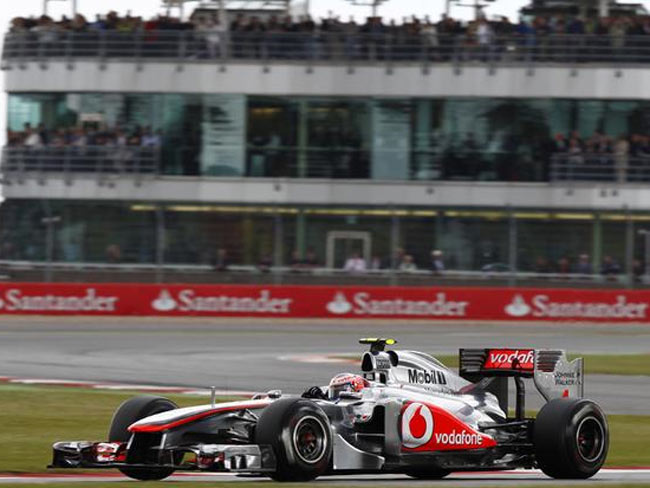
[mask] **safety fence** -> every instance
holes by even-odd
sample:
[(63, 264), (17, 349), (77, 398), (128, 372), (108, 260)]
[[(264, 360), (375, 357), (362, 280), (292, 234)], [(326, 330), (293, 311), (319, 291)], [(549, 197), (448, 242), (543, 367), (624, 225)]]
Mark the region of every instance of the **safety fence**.
[(466, 34), (394, 35), (386, 33), (369, 34), (359, 33), (352, 34), (321, 32), (317, 33), (192, 31), (156, 31), (116, 32), (112, 31), (66, 32), (43, 31), (10, 33), (5, 35), (3, 59), (8, 62), (43, 61), (49, 59), (94, 59), (98, 60), (119, 59), (137, 62), (170, 60), (178, 62), (219, 62), (242, 61), (271, 62), (300, 61), (304, 62), (385, 63), (482, 63), (486, 64), (557, 63), (595, 63), (637, 64), (650, 62), (650, 36), (628, 35), (621, 36), (576, 34), (566, 35), (536, 35), (532, 34), (501, 36), (491, 35), (478, 37)]
[(131, 146), (69, 146), (65, 147), (4, 147), (2, 153), (2, 162), (0, 167), (4, 176), (12, 176), (20, 180), (28, 176), (36, 177), (42, 180), (46, 180), (48, 176), (53, 174), (62, 175), (69, 180), (73, 179), (74, 174), (94, 174), (100, 179), (115, 175), (128, 175), (140, 177), (144, 175), (156, 175), (160, 173), (160, 160), (159, 149), (155, 147)]
[[(227, 165), (212, 165), (202, 171), (199, 163), (200, 147), (182, 147), (172, 149), (170, 157), (164, 159), (160, 147), (134, 146), (93, 145), (60, 147), (44, 146), (31, 147), (19, 146), (3, 147), (0, 169), (6, 179), (22, 181), (27, 178), (46, 180), (49, 176), (62, 176), (71, 183), (80, 175), (94, 175), (100, 180), (112, 176), (151, 177), (178, 173), (178, 168), (191, 167), (196, 170), (187, 174), (193, 176), (220, 177), (363, 179), (372, 179), (371, 151), (351, 148), (294, 147), (260, 148), (253, 146), (247, 148), (246, 166), (243, 173)], [(459, 156), (433, 151), (411, 151), (411, 163), (406, 174), (408, 180), (512, 181), (515, 176), (520, 181), (641, 183), (650, 181), (650, 156), (635, 156), (627, 154), (597, 153), (558, 153), (551, 156), (550, 160), (533, 162), (521, 160), (516, 154), (504, 152), (476, 153)]]
[(458, 320), (497, 320), (518, 322), (535, 320), (562, 321), (649, 322), (650, 291), (592, 290), (567, 290), (526, 288), (514, 290), (509, 288), (423, 287), (319, 286), (310, 287), (294, 286), (189, 285), (105, 284), (86, 284), (0, 283), (0, 314), (84, 315), (113, 316), (117, 315), (175, 317), (193, 316), (389, 319)]

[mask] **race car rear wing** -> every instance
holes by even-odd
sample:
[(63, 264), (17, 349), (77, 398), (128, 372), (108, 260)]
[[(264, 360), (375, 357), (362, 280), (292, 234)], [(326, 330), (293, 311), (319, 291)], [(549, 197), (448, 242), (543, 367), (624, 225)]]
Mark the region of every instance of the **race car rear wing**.
[(525, 407), (523, 378), (532, 378), (537, 389), (547, 401), (562, 397), (584, 397), (584, 374), (582, 357), (569, 362), (565, 351), (561, 350), (487, 348), (485, 349), (459, 349), (459, 374), (473, 383), (485, 378), (497, 378), (491, 386), (490, 391), (496, 394), (502, 407), (507, 411), (508, 401), (507, 378), (514, 377), (517, 392), (517, 399), (516, 408), (518, 417), (523, 415)]

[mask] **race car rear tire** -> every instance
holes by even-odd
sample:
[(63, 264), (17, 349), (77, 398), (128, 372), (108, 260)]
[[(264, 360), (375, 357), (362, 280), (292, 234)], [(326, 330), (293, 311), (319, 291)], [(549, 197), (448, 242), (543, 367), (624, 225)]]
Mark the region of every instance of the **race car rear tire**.
[(408, 476), (416, 479), (427, 480), (436, 480), (441, 479), (449, 475), (451, 472), (446, 470), (436, 469), (423, 469), (412, 469), (405, 472)]
[[(114, 414), (111, 423), (109, 431), (109, 442), (128, 442), (131, 436), (128, 427), (135, 422), (141, 419), (149, 416), (178, 408), (178, 406), (172, 401), (162, 397), (150, 396), (138, 396), (127, 400), (120, 405)], [(131, 478), (144, 481), (155, 480), (161, 480), (171, 475), (175, 471), (170, 468), (153, 468), (149, 469), (133, 468), (118, 468), (123, 474)]]
[(329, 419), (320, 407), (311, 401), (299, 398), (279, 399), (267, 407), (261, 414), (255, 430), (255, 444), (272, 446), (276, 459), (276, 471), (269, 475), (275, 481), (307, 481), (312, 480), (325, 473), (329, 469), (332, 452), (332, 437)]
[(609, 431), (606, 417), (601, 408), (591, 400), (562, 398), (550, 401), (541, 409), (534, 423), (534, 446), (537, 463), (540, 469), (549, 476), (560, 479), (588, 479), (599, 471), (606, 459), (609, 443)]

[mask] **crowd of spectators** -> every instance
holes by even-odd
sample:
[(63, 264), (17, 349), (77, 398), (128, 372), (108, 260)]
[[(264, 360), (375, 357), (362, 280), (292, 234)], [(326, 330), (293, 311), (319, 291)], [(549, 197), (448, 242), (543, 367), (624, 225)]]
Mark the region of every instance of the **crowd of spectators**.
[(555, 160), (561, 164), (557, 177), (561, 177), (566, 172), (571, 172), (570, 179), (579, 178), (582, 172), (583, 176), (592, 178), (599, 175), (605, 178), (610, 176), (608, 172), (614, 174), (617, 181), (624, 182), (630, 179), (647, 181), (650, 177), (647, 166), (650, 161), (650, 135), (641, 134), (623, 135), (612, 137), (596, 130), (589, 138), (583, 138), (575, 131), (567, 136), (561, 133), (556, 134), (554, 141)]
[[(523, 17), (515, 22), (504, 16), (488, 19), (484, 17), (468, 22), (462, 21), (443, 15), (439, 21), (414, 16), (386, 21), (380, 17), (368, 17), (365, 22), (358, 22), (352, 17), (345, 21), (332, 13), (318, 22), (308, 15), (298, 17), (271, 15), (267, 18), (239, 15), (227, 21), (221, 19), (217, 10), (211, 15), (197, 15), (185, 20), (167, 15), (160, 15), (150, 20), (128, 15), (122, 16), (113, 11), (90, 20), (80, 14), (57, 21), (45, 15), (38, 18), (16, 17), (11, 22), (10, 33), (36, 33), (40, 41), (55, 42), (63, 32), (88, 33), (107, 31), (127, 33), (161, 31), (190, 31), (200, 33), (203, 46), (200, 51), (204, 56), (215, 57), (229, 50), (233, 56), (256, 57), (285, 57), (288, 45), (299, 56), (304, 51), (305, 55), (324, 57), (341, 52), (349, 56), (398, 57), (421, 56), (423, 51), (432, 59), (447, 59), (453, 49), (463, 48), (462, 54), (477, 59), (503, 55), (520, 47), (533, 48), (536, 59), (569, 55), (574, 47), (587, 48), (580, 54), (587, 56), (608, 56), (612, 49), (641, 48), (650, 46), (650, 16), (627, 16), (596, 18), (561, 15), (537, 16), (530, 20)], [(551, 39), (555, 36), (583, 36), (589, 36), (589, 40), (576, 43), (571, 40), (562, 40), (558, 46)], [(304, 36), (299, 42), (291, 41), (293, 34), (311, 35), (306, 46)], [(519, 39), (514, 45), (503, 39), (507, 37)], [(354, 40), (360, 35), (367, 40), (360, 43)], [(153, 35), (144, 39), (155, 40)]]
[(75, 147), (98, 146), (128, 146), (159, 147), (162, 143), (162, 136), (160, 132), (154, 131), (149, 127), (136, 126), (133, 130), (128, 130), (117, 127), (112, 128), (100, 126), (84, 126), (70, 127), (48, 130), (42, 123), (35, 127), (29, 123), (25, 123), (22, 131), (7, 131), (7, 146), (12, 147), (39, 148), (44, 147)]

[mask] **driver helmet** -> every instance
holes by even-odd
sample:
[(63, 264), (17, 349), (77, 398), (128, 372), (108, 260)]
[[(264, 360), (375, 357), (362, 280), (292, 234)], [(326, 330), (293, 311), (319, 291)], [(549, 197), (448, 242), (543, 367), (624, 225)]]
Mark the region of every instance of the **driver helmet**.
[(369, 386), (369, 382), (361, 376), (350, 373), (341, 373), (332, 378), (329, 384), (328, 391), (328, 395), (331, 400), (337, 400), (340, 396), (341, 392), (360, 392), (365, 388)]

